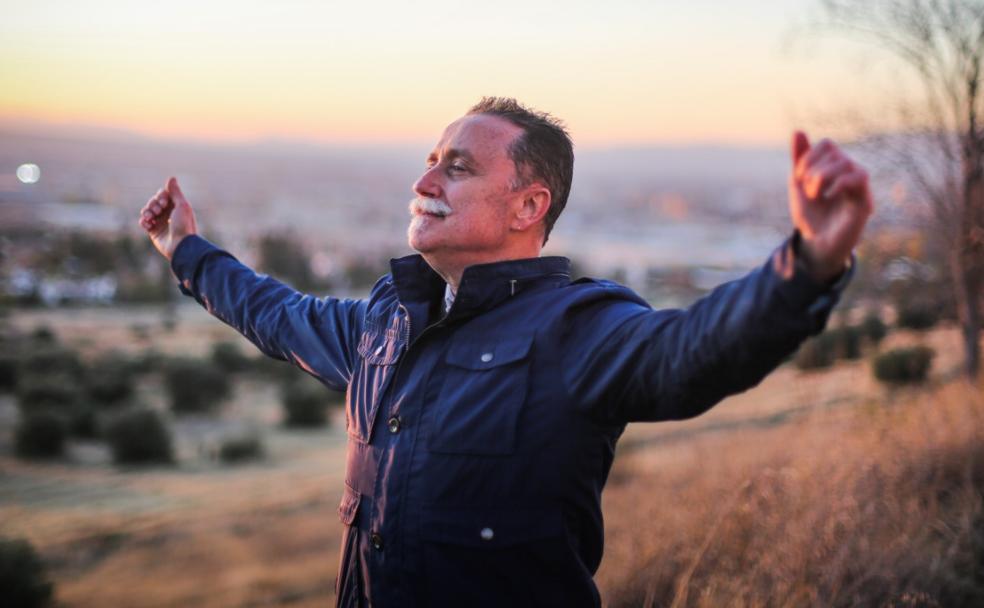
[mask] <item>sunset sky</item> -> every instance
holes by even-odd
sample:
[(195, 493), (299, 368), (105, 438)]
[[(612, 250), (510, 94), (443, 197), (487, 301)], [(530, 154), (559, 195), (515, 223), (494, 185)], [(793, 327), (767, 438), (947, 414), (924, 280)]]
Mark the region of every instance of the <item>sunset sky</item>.
[(551, 2), (539, 0), (381, 2), (303, 2), (298, 0), (215, 2), (172, 0), (165, 2), (35, 0), (4, 4), (0, 27), (0, 122), (7, 125), (47, 123), (114, 127), (157, 136), (211, 140), (298, 139), (320, 142), (413, 142), (434, 140), (444, 126), (483, 95), (513, 96), (565, 119), (580, 145), (680, 143), (777, 144), (785, 141), (792, 126), (846, 97), (869, 94), (845, 79), (857, 71), (858, 49), (843, 51), (832, 36), (803, 35), (816, 11), (812, 0), (674, 1)]

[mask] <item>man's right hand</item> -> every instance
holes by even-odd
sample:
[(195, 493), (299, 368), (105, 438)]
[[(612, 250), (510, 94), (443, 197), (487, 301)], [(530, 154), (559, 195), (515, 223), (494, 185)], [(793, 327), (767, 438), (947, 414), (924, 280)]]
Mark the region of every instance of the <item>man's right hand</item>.
[(140, 226), (144, 229), (159, 252), (170, 261), (179, 243), (187, 236), (197, 233), (197, 229), (194, 211), (179, 187), (176, 178), (170, 177), (164, 188), (159, 190), (147, 203), (141, 211)]

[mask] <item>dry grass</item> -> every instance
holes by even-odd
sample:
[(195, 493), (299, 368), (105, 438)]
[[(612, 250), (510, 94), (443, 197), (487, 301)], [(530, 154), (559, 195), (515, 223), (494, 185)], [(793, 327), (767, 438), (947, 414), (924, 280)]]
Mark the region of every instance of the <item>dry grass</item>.
[(979, 389), (960, 384), (902, 394), (858, 408), (818, 414), (780, 428), (732, 433), (723, 438), (696, 438), (686, 446), (632, 453), (616, 464), (613, 482), (605, 494), (608, 548), (598, 579), (609, 606), (978, 606), (984, 604), (984, 408)]
[[(984, 403), (979, 389), (954, 384), (888, 394), (872, 380), (866, 363), (841, 364), (824, 374), (805, 376), (788, 367), (773, 373), (759, 388), (731, 399), (695, 421), (629, 427), (604, 497), (607, 552), (597, 579), (608, 606), (984, 606)], [(0, 534), (30, 537), (51, 565), (59, 602), (67, 606), (330, 606), (341, 526), (335, 513), (344, 474), (344, 432), (338, 428), (315, 436), (270, 432), (271, 459), (263, 464), (223, 469), (198, 464), (190, 448), (177, 470), (126, 471), (87, 462), (37, 465), (0, 455)], [(177, 333), (163, 332), (154, 310), (129, 311), (123, 324), (117, 310), (25, 315), (16, 320), (24, 328), (48, 323), (66, 341), (95, 352), (124, 345), (133, 337), (132, 324), (150, 327), (148, 337), (129, 346), (138, 351), (151, 345), (169, 353), (206, 353), (214, 339), (229, 339), (228, 331), (199, 311), (184, 308)], [(936, 383), (960, 363), (955, 329), (944, 328), (923, 336), (893, 333), (888, 345), (925, 341), (937, 348)], [(275, 393), (244, 385), (225, 413), (274, 425)]]

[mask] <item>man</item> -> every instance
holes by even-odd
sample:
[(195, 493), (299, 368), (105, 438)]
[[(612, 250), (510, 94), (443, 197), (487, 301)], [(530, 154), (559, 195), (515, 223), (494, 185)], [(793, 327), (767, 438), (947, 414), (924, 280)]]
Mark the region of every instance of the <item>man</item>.
[(600, 496), (612, 462), (616, 442), (627, 422), (689, 418), (703, 412), (725, 396), (755, 385), (805, 338), (821, 331), (847, 277), (850, 257), (872, 208), (866, 173), (826, 139), (812, 148), (803, 133), (794, 135), (790, 203), (795, 233), (763, 266), (742, 279), (720, 287), (687, 310), (654, 311), (632, 291), (606, 281), (570, 280), (568, 260), (538, 255), (571, 190), (573, 159), (571, 142), (559, 123), (510, 99), (486, 98), (446, 129), (414, 187), (408, 243), (421, 254), (395, 260), (366, 300), (319, 299), (300, 294), (268, 277), (258, 275), (198, 236), (192, 209), (173, 178), (146, 204), (140, 221), (181, 282), (181, 288), (271, 356), (291, 361), (333, 389), (347, 390), (348, 472), (339, 514), (345, 525), (336, 599), (343, 606), (598, 606), (600, 599), (592, 578), (602, 557), (603, 531)]

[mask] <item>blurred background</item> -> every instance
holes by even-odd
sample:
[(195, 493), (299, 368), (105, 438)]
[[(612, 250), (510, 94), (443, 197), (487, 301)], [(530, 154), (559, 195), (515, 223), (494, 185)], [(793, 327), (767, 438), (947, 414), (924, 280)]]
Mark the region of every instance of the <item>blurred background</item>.
[(197, 211), (202, 234), (249, 264), (307, 292), (362, 298), (394, 257), (409, 253), (405, 238), (410, 187), (445, 126), (485, 95), (511, 96), (565, 120), (577, 147), (573, 193), (544, 253), (571, 257), (577, 275), (610, 278), (630, 286), (657, 307), (682, 306), (762, 263), (791, 232), (785, 195), (792, 130), (837, 138), (871, 171), (877, 209), (858, 254), (857, 274), (828, 328), (764, 382), (694, 421), (629, 427), (605, 497), (607, 551), (597, 579), (607, 606), (980, 605), (984, 598), (984, 455), (979, 354), (984, 251), (984, 134), (977, 123), (984, 9), (981, 2), (783, 0), (589, 3), (504, 0), (484, 6), (447, 2), (173, 2), (163, 3), (40, 1), (3, 4), (0, 30), (0, 581), (18, 606), (324, 606), (332, 600), (341, 525), (336, 518), (345, 462), (344, 399), (282, 363), (261, 359), (253, 347), (179, 293), (168, 268), (136, 225), (139, 209), (174, 174)]

